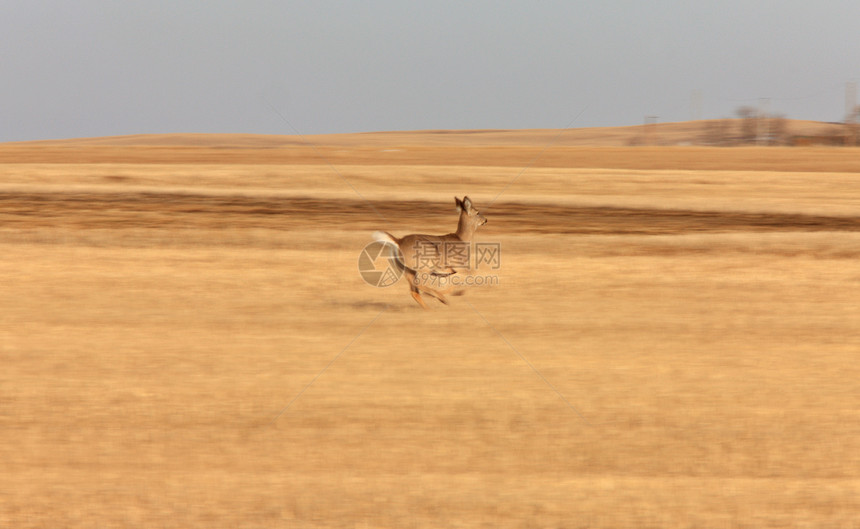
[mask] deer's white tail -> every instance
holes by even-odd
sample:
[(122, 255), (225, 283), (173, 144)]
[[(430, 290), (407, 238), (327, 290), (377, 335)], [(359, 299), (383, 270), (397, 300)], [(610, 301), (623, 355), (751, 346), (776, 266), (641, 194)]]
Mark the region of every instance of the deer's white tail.
[(372, 233), (372, 238), (376, 241), (386, 243), (391, 243), (397, 245), (399, 240), (393, 236), (389, 233), (384, 231), (376, 231)]

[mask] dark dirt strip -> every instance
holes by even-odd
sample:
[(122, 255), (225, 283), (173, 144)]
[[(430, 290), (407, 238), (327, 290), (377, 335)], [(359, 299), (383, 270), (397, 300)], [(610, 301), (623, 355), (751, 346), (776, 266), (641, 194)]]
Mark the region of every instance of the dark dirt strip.
[[(27, 193), (0, 192), (0, 227), (11, 229), (77, 228), (82, 229), (226, 229), (261, 228), (279, 230), (307, 229), (317, 227), (362, 230), (385, 229), (396, 232), (416, 226), (426, 226), (429, 232), (452, 231), (456, 224), (456, 213), (446, 204), (423, 201), (384, 201), (368, 203), (359, 199), (341, 200), (139, 192), (135, 193), (81, 193), (77, 192)], [(860, 217), (773, 213), (679, 210), (652, 208), (589, 207), (512, 203), (498, 203), (483, 211), (490, 221), (486, 228), (508, 233), (605, 234), (678, 234), (687, 233), (860, 231)]]

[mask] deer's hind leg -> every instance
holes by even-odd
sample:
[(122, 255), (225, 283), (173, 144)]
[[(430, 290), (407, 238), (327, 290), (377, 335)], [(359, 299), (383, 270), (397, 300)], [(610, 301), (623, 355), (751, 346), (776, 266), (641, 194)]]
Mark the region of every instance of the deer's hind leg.
[(409, 283), (410, 292), (414, 300), (425, 309), (428, 308), (421, 295), (423, 293), (432, 297), (438, 300), (447, 306), (449, 303), (442, 291), (429, 287), (423, 282), (417, 279), (417, 273), (411, 269), (407, 269), (405, 276)]
[(416, 288), (412, 288), (411, 290), (411, 294), (415, 301), (420, 304), (422, 308), (426, 309), (428, 308), (424, 301), (423, 300), (418, 289)]
[(448, 300), (445, 297), (443, 293), (432, 289), (426, 288), (421, 289), (423, 292), (435, 298), (444, 304), (449, 304)]
[(410, 289), (410, 293), (413, 298), (422, 308), (426, 309), (428, 308), (421, 296), (420, 291), (415, 281), (416, 275), (415, 271), (410, 269), (406, 269), (405, 274)]
[(442, 303), (447, 305), (449, 303), (445, 296), (452, 288), (445, 288), (442, 284), (449, 279), (445, 276), (437, 276), (433, 274), (423, 273), (420, 278), (414, 279), (412, 285), (418, 292), (419, 294), (423, 293), (436, 299)]

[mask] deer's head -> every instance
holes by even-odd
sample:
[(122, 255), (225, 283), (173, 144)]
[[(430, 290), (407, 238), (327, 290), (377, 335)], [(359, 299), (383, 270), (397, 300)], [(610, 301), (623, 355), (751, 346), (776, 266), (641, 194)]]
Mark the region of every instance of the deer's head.
[(455, 196), (455, 203), (460, 216), (457, 233), (460, 239), (465, 241), (470, 240), (476, 228), (486, 223), (487, 219), (474, 207), (468, 196), (466, 196), (461, 200)]
[(475, 226), (479, 226), (486, 224), (487, 220), (473, 205), (468, 196), (466, 196), (461, 200), (455, 196), (455, 202), (458, 212), (464, 212), (470, 219)]

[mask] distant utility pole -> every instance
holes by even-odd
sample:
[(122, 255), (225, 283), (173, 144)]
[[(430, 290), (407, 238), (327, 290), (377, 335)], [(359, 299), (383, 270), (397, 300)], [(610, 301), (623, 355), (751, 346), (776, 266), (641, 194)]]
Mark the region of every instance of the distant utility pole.
[(854, 146), (856, 142), (857, 110), (856, 96), (857, 90), (857, 83), (853, 81), (846, 82), (845, 105), (846, 146)]
[(771, 98), (759, 98), (759, 103), (758, 114), (756, 118), (756, 143), (760, 145), (770, 141), (769, 121), (767, 118), (767, 109)]

